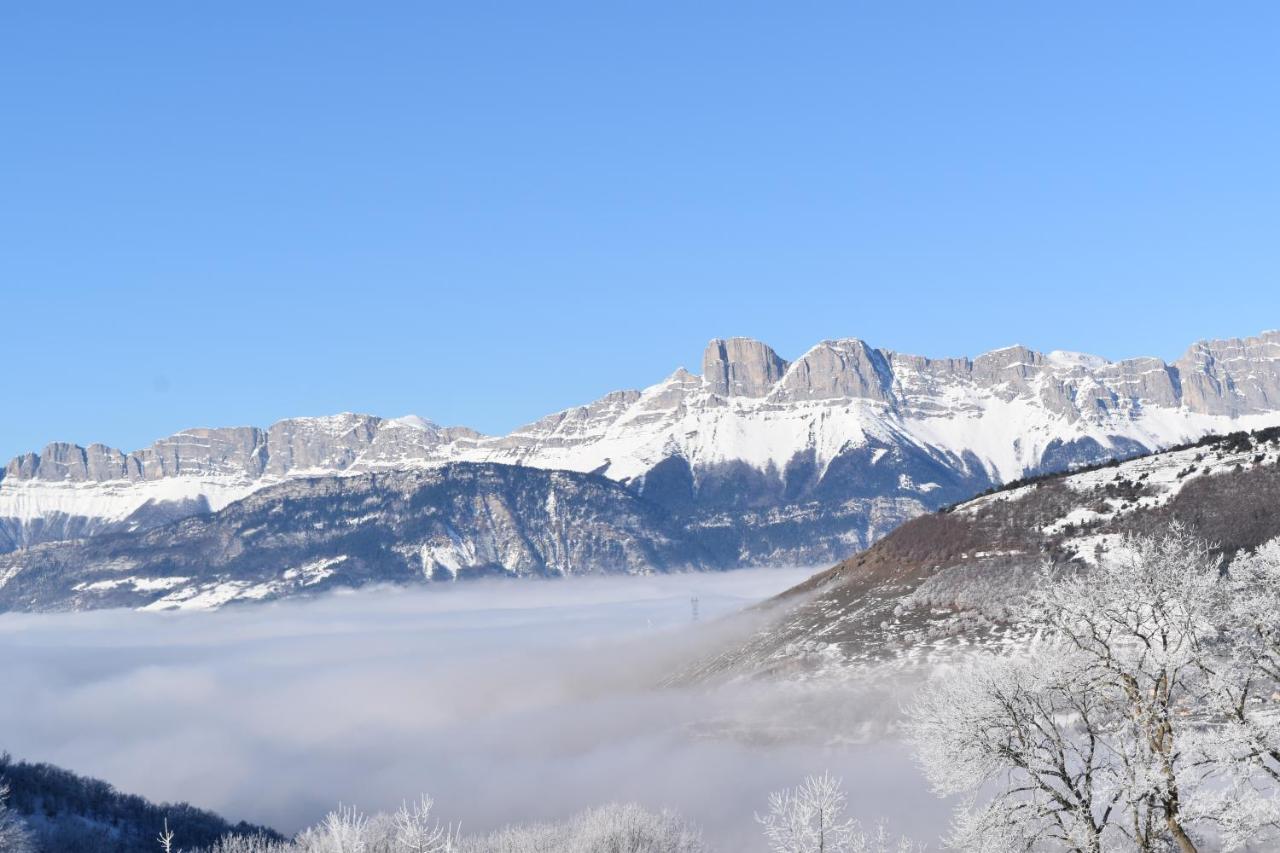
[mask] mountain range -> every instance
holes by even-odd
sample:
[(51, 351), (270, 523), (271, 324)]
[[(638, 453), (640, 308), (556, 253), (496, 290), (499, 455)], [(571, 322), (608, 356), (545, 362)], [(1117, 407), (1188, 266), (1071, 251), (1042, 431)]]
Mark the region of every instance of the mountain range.
[(225, 602), (377, 580), (429, 580), (485, 574), (559, 574), (829, 563), (861, 551), (905, 521), (1014, 479), (1140, 455), (1208, 435), (1280, 424), (1280, 331), (1254, 337), (1200, 342), (1171, 364), (1152, 357), (1113, 361), (1073, 352), (1040, 353), (1017, 345), (972, 358), (933, 359), (877, 349), (857, 339), (823, 341), (790, 363), (758, 340), (715, 339), (706, 347), (700, 376), (681, 369), (650, 388), (615, 392), (497, 437), (410, 417), (389, 419), (353, 414), (284, 420), (269, 427), (192, 428), (130, 453), (99, 445), (54, 444), (10, 460), (0, 476), (0, 566), (0, 607), (33, 608)]

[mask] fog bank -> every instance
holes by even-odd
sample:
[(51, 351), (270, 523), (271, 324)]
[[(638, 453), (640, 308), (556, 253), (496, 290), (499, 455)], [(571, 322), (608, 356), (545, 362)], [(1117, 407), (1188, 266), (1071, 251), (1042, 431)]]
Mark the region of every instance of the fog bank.
[(293, 832), (340, 801), (383, 810), (425, 791), (436, 798), (440, 815), (478, 831), (514, 821), (558, 817), (614, 799), (675, 808), (702, 825), (723, 850), (760, 849), (752, 812), (764, 809), (767, 793), (823, 769), (844, 776), (854, 815), (871, 821), (883, 815), (903, 830), (930, 841), (946, 822), (947, 807), (933, 799), (903, 746), (875, 735), (896, 713), (900, 692), (865, 683), (809, 685), (737, 684), (710, 690), (659, 689), (653, 686), (675, 663), (714, 641), (724, 629), (718, 619), (807, 577), (807, 569), (555, 581), (491, 581), (425, 589), (370, 590), (207, 613), (102, 612), (0, 616), (0, 678), (11, 701), (0, 703), (0, 746), (20, 758), (53, 762), (156, 800), (181, 800)]

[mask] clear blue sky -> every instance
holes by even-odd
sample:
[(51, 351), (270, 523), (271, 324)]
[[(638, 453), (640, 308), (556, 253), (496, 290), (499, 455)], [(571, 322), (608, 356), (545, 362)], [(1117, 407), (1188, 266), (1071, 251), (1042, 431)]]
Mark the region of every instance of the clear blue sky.
[(0, 457), (60, 439), (136, 448), (188, 425), (266, 424), (281, 417), (351, 410), (427, 417), (496, 432), (620, 387), (642, 386), (697, 361), (711, 336), (754, 335), (792, 358), (823, 337), (858, 336), (880, 346), (933, 356), (969, 354), (1008, 344), (1175, 358), (1193, 338), (1249, 334), (1280, 325), (1280, 7), (1270, 3), (739, 3), (8, 3), (0, 14), (0, 345), (5, 381)]

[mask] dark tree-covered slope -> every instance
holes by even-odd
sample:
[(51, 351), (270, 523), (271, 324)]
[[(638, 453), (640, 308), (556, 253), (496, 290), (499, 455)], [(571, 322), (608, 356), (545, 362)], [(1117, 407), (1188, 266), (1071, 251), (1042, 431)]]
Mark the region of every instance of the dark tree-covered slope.
[(0, 754), (0, 785), (9, 785), (9, 807), (18, 814), (34, 833), (40, 853), (155, 853), (158, 847), (155, 839), (167, 821), (179, 847), (188, 849), (208, 845), (227, 835), (259, 835), (277, 839), (282, 837), (272, 829), (241, 822), (234, 824), (215, 814), (184, 803), (153, 803), (141, 797), (119, 792), (106, 782), (82, 776), (49, 764), (17, 761), (6, 753)]

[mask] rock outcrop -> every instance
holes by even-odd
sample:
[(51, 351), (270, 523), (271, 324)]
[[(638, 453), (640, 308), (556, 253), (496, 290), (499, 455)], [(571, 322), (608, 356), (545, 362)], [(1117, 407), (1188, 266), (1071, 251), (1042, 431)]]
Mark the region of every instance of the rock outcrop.
[(739, 337), (711, 341), (704, 352), (703, 363), (703, 377), (709, 389), (714, 393), (727, 396), (761, 397), (768, 393), (784, 374), (787, 369), (787, 362), (779, 357), (771, 348), (759, 341)]

